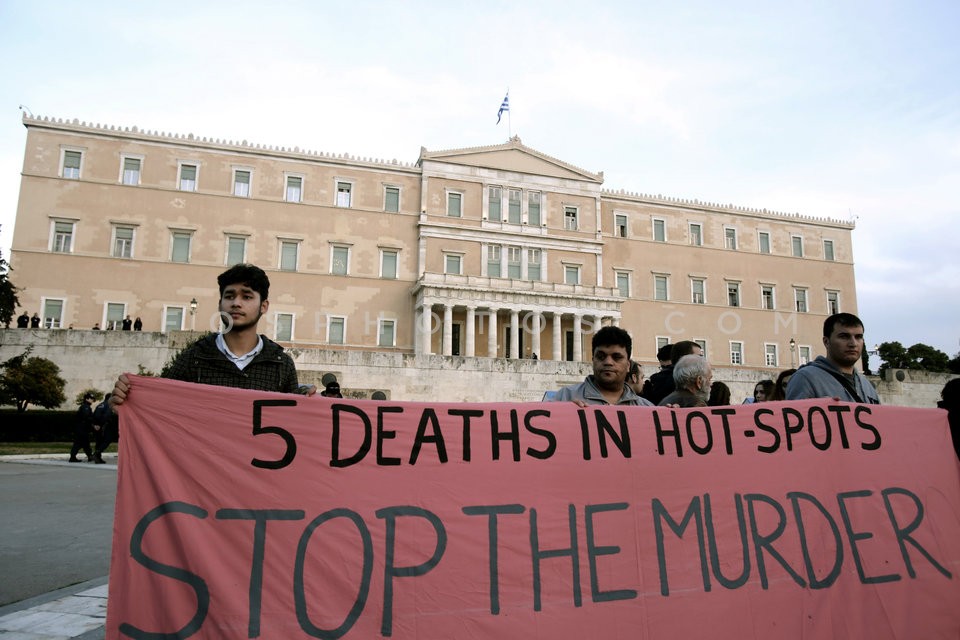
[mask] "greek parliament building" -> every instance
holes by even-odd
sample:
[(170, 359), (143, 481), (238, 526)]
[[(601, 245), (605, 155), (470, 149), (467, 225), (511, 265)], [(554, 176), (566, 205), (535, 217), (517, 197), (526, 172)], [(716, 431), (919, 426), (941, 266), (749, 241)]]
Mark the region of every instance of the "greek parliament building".
[(753, 369), (759, 379), (820, 354), (822, 321), (836, 310), (857, 312), (850, 222), (604, 189), (604, 177), (524, 145), (518, 137), (491, 146), (433, 151), (422, 149), (414, 164), (117, 127), (24, 116), (27, 137), (11, 261), (23, 308), (41, 313), (44, 328), (113, 328), (127, 315), (141, 318), (144, 331), (165, 332), (216, 327), (217, 275), (233, 263), (252, 262), (266, 269), (272, 282), (269, 311), (260, 330), (285, 345), (300, 349), (367, 351), (448, 357), (590, 361), (590, 336), (600, 325), (617, 324), (632, 333), (636, 360), (655, 366), (657, 346), (682, 339), (699, 341), (713, 365)]

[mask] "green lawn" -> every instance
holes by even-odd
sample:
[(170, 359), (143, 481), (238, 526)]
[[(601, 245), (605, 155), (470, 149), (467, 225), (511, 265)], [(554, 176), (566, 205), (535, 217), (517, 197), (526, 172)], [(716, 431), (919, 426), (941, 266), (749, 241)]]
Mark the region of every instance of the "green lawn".
[(69, 442), (34, 442), (6, 443), (0, 442), (0, 455), (15, 455), (52, 453), (59, 454), (69, 454), (72, 444)]

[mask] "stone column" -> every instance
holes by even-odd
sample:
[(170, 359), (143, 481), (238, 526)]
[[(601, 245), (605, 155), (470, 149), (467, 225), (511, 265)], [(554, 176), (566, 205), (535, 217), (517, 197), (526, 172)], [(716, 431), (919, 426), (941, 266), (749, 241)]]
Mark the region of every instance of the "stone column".
[(515, 359), (519, 358), (519, 312), (516, 310), (510, 310), (511, 336), (510, 335), (509, 357)]
[(421, 308), (421, 314), (418, 325), (418, 331), (420, 339), (421, 350), (420, 353), (427, 355), (432, 354), (432, 336), (431, 332), (432, 318), (432, 309), (430, 304), (424, 304)]
[(443, 321), (442, 352), (444, 356), (452, 356), (452, 306), (448, 304), (444, 304)]
[(564, 358), (562, 350), (562, 314), (559, 312), (553, 312), (553, 322), (552, 320), (553, 330), (552, 337), (553, 359), (561, 362)]
[(540, 358), (541, 344), (541, 315), (539, 311), (533, 311), (532, 334), (532, 344), (531, 346), (532, 354), (536, 354), (537, 358)]
[(494, 358), (497, 357), (497, 342), (498, 330), (497, 309), (493, 307), (489, 308), (488, 323), (488, 357)]
[(466, 334), (465, 355), (468, 357), (475, 357), (475, 313), (476, 307), (472, 306), (467, 306), (466, 317)]
[(574, 314), (573, 321), (574, 361), (578, 362), (582, 361), (582, 353), (583, 349), (582, 336), (582, 320), (583, 316), (580, 314)]

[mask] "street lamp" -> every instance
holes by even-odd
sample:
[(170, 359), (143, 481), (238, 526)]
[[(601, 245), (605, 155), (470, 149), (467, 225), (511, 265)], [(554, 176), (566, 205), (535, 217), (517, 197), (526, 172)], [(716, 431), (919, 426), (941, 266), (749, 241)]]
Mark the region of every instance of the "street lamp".
[(191, 331), (195, 331), (195, 317), (196, 311), (198, 307), (198, 302), (195, 297), (190, 300), (189, 306), (191, 319)]
[(795, 358), (796, 352), (796, 342), (794, 338), (791, 338), (789, 342), (790, 349), (791, 353), (791, 368), (795, 368), (796, 364)]

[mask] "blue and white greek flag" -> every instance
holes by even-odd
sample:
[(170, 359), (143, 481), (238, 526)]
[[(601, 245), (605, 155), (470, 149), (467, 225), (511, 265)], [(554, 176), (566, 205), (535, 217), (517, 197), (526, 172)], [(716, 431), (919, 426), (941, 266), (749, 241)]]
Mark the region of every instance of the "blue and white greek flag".
[(505, 111), (509, 112), (509, 92), (507, 92), (500, 106), (498, 113), (498, 117), (497, 124), (500, 122), (502, 115)]

